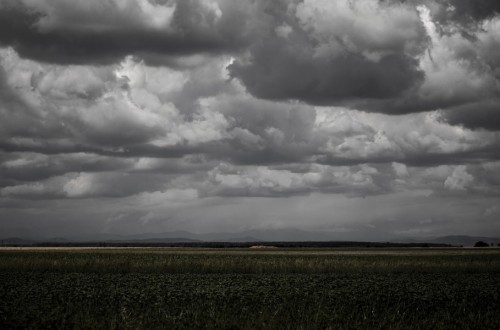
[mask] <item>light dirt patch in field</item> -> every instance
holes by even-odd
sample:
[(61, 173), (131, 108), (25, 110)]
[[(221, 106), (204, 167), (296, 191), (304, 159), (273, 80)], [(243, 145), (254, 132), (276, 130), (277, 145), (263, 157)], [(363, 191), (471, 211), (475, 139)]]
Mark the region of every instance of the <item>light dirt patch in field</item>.
[(248, 247), (251, 249), (273, 249), (277, 248), (276, 246), (272, 246), (260, 245), (256, 245)]

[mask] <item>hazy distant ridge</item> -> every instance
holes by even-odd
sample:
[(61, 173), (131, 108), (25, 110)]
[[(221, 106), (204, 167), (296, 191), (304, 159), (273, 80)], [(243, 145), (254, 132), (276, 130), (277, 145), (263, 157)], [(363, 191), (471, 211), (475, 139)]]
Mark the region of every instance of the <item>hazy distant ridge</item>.
[(234, 233), (223, 232), (219, 233), (196, 234), (185, 231), (180, 231), (157, 233), (147, 233), (127, 236), (102, 234), (86, 237), (66, 237), (44, 238), (26, 238), (14, 237), (1, 239), (3, 245), (30, 245), (38, 243), (102, 242), (115, 243), (139, 243), (143, 244), (152, 243), (179, 243), (202, 242), (257, 242), (286, 241), (290, 242), (299, 241), (367, 241), (380, 242), (413, 243), (448, 244), (456, 246), (472, 246), (478, 241), (482, 241), (496, 245), (500, 242), (500, 238), (496, 237), (469, 236), (463, 235), (454, 235), (431, 238), (398, 238), (383, 240), (363, 240), (341, 239), (333, 233), (328, 233), (316, 231), (307, 231), (296, 229), (272, 229), (270, 230), (251, 230)]

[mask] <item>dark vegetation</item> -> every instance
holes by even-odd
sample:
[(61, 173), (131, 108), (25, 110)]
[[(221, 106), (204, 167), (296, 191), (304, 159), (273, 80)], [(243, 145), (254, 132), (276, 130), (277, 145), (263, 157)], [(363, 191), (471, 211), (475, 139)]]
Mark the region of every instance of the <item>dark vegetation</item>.
[(483, 241), (479, 241), (475, 243), (474, 246), (475, 247), (489, 247), (489, 244)]
[(500, 328), (500, 249), (427, 249), (415, 248), (371, 249), (363, 248), (317, 249), (192, 249), (179, 248), (63, 249), (59, 248), (33, 249), (12, 249), (0, 249), (0, 328), (96, 328), (185, 329), (208, 328), (220, 329), (347, 328), (421, 329), (440, 328)]

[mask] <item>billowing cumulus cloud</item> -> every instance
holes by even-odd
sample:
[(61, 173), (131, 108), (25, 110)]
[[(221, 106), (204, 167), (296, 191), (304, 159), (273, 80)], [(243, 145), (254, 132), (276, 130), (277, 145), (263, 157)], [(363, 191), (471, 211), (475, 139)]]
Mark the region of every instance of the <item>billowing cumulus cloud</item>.
[[(183, 73), (168, 70), (153, 73), (147, 71), (141, 62), (137, 63), (128, 57), (113, 67), (94, 67), (41, 65), (37, 63), (20, 59), (11, 48), (2, 52), (2, 62), (8, 70), (4, 74), (7, 95), (6, 102), (13, 103), (2, 108), (5, 118), (2, 123), (6, 137), (3, 143), (19, 147), (50, 148), (78, 151), (92, 150), (103, 153), (110, 152), (129, 152), (128, 146), (140, 153), (143, 145), (148, 144), (147, 150), (157, 147), (192, 146), (223, 138), (228, 125), (225, 116), (206, 107), (198, 106), (192, 110), (190, 114), (184, 114), (167, 98), (182, 87)], [(42, 136), (46, 139), (42, 142), (35, 139)]]
[(126, 233), (176, 230), (208, 231), (290, 227), (348, 233), (352, 239), (388, 239), (392, 237), (458, 233), (456, 227), (480, 234), (498, 231), (496, 202), (500, 193), (500, 13), (497, 1), (451, 1), (303, 0), (299, 1), (153, 0), (60, 1), (10, 0), (0, 3), (0, 205), (2, 233), (22, 234), (23, 230), (69, 233), (73, 227), (83, 232), (117, 232)]
[(283, 25), (272, 27), (265, 39), (249, 47), (249, 55), (233, 63), (230, 67), (232, 75), (240, 79), (253, 95), (270, 99), (298, 99), (314, 104), (334, 104), (342, 101), (363, 98), (383, 99), (397, 96), (422, 82), (423, 73), (418, 66), (417, 56), (425, 51), (427, 39), (422, 23), (415, 9), (407, 6), (386, 6), (374, 1), (339, 1), (333, 2), (312, 0), (290, 5), (287, 10), (290, 14), (283, 19)]
[[(371, 1), (347, 1), (325, 2), (311, 0), (289, 5), (286, 18), (281, 25), (270, 29), (265, 39), (249, 47), (248, 54), (234, 62), (230, 67), (231, 74), (240, 80), (253, 95), (263, 98), (285, 100), (300, 100), (312, 104), (343, 105), (368, 111), (397, 114), (443, 109), (462, 111), (464, 107), (473, 105), (485, 112), (484, 100), (497, 100), (500, 88), (498, 77), (498, 15), (470, 14), (476, 24), (470, 25), (442, 17), (443, 10), (460, 12), (466, 5), (462, 4), (456, 9), (432, 2), (421, 2), (391, 3)], [(472, 127), (480, 126), (490, 129), (492, 124), (475, 122)]]
[(446, 189), (453, 190), (465, 190), (468, 185), (472, 183), (474, 179), (473, 176), (467, 173), (465, 166), (462, 166), (455, 168), (451, 175), (445, 180), (444, 185)]
[(373, 177), (380, 174), (377, 169), (366, 165), (353, 167), (332, 167), (321, 165), (313, 165), (305, 172), (295, 172), (284, 169), (276, 169), (264, 166), (237, 168), (228, 164), (222, 163), (208, 173), (208, 181), (201, 190), (206, 194), (213, 194), (225, 196), (260, 196), (275, 197), (308, 193), (315, 191), (340, 192), (350, 195), (365, 195), (379, 192), (383, 189), (375, 184)]

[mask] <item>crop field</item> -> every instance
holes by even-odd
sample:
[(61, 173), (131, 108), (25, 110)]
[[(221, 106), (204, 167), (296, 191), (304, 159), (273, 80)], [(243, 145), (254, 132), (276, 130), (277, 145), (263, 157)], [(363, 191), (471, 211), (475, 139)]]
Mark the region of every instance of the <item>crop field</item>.
[(320, 249), (260, 249), (94, 248), (90, 249), (80, 248), (0, 248), (0, 329), (32, 328), (173, 329), (210, 328), (215, 329), (283, 329), (368, 328), (399, 329), (479, 328), (500, 329), (500, 249), (493, 248), (475, 249), (460, 248)]

